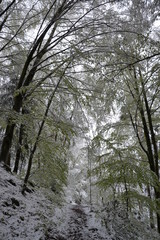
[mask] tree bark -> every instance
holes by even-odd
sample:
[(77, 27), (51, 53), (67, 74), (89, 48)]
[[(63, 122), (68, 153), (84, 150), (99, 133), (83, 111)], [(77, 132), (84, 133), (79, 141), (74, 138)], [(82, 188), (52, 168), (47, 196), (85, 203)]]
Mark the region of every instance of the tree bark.
[[(8, 124), (6, 128), (5, 135), (3, 139), (1, 150), (0, 157), (0, 162), (4, 162), (4, 164), (9, 166), (10, 168), (9, 160), (8, 162), (11, 146), (12, 146), (12, 142), (14, 130), (16, 124), (12, 122), (12, 117), (8, 120)], [(16, 111), (14, 112), (19, 112), (22, 105), (22, 96), (21, 94), (17, 94), (19, 95), (15, 96), (14, 101), (13, 112)]]
[(22, 149), (23, 134), (24, 125), (22, 123), (20, 127), (19, 136), (18, 147), (16, 153), (16, 157), (14, 167), (13, 172), (17, 174), (19, 168), (19, 164), (22, 152), (21, 148)]
[(9, 162), (10, 156), (10, 150), (12, 141), (11, 140), (13, 136), (13, 132), (14, 130), (15, 124), (8, 124), (6, 129), (4, 138), (3, 140), (1, 149), (0, 162), (4, 162), (4, 165), (8, 166), (9, 168), (10, 166), (10, 160)]
[[(153, 230), (155, 227), (154, 222), (154, 218), (153, 211), (150, 207), (149, 209), (150, 219), (150, 226)], [(147, 187), (148, 196), (151, 200), (152, 198), (149, 184)]]

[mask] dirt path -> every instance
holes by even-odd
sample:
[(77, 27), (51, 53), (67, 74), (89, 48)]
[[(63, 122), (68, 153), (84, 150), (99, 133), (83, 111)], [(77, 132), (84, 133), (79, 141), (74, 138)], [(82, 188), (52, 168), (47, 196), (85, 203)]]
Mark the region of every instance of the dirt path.
[(84, 228), (87, 227), (87, 218), (83, 208), (80, 206), (75, 206), (71, 208), (71, 212), (69, 224), (70, 228), (68, 229), (67, 238), (71, 240), (75, 240), (79, 239), (79, 240), (83, 239)]
[(66, 224), (65, 231), (57, 233), (51, 229), (48, 233), (45, 240), (108, 240), (107, 235), (109, 234), (105, 233), (105, 228), (101, 226), (101, 223), (95, 218), (95, 214), (89, 210), (90, 209), (86, 206), (78, 205), (71, 205), (68, 209), (68, 211), (67, 216), (63, 216), (67, 219)]

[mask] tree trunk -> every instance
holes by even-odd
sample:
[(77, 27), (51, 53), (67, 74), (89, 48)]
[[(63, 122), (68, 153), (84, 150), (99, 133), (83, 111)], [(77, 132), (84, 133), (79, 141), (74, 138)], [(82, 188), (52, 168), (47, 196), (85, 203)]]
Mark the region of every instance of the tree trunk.
[(21, 148), (22, 148), (23, 133), (23, 130), (24, 126), (22, 123), (20, 127), (19, 137), (18, 148), (16, 152), (16, 157), (14, 167), (13, 172), (17, 174), (19, 168), (19, 164), (22, 152)]
[[(139, 79), (141, 86), (142, 90), (143, 91), (139, 90), (139, 84), (135, 68), (134, 69), (134, 77), (135, 85), (136, 97), (131, 93), (133, 97), (137, 102), (137, 106), (139, 111), (142, 123), (145, 140), (146, 146), (147, 146), (147, 150), (145, 152), (147, 156), (150, 169), (154, 174), (156, 174), (158, 181), (159, 179), (159, 175), (158, 156), (158, 150), (155, 136), (153, 126), (151, 111), (149, 107), (148, 101), (144, 84), (142, 76), (140, 69), (139, 70), (139, 75), (140, 79)], [(157, 210), (158, 210), (159, 206), (158, 202), (160, 199), (160, 190), (155, 187), (154, 188), (155, 196), (155, 200), (157, 203)], [(160, 234), (160, 215), (157, 211), (156, 215), (157, 215), (157, 229)], [(141, 145), (142, 148), (144, 152), (144, 149), (142, 145)]]
[[(9, 121), (8, 119), (8, 124), (6, 128), (5, 135), (3, 139), (1, 150), (0, 157), (0, 162), (4, 162), (4, 164), (10, 166), (9, 163), (8, 159), (9, 159), (10, 150), (12, 145), (13, 134), (14, 132), (15, 124), (12, 119), (12, 117), (10, 117)], [(22, 96), (21, 94), (17, 94), (19, 95), (15, 96), (14, 100), (13, 113), (14, 111), (18, 113), (19, 113), (22, 105)]]
[(141, 81), (142, 91), (144, 99), (146, 111), (148, 119), (148, 123), (151, 137), (151, 140), (153, 148), (152, 153), (153, 151), (154, 162), (155, 168), (155, 172), (159, 180), (159, 174), (158, 157), (158, 148), (156, 139), (154, 131), (152, 118), (151, 109), (150, 109), (147, 97), (144, 83), (141, 71), (139, 68), (140, 79)]
[[(150, 219), (150, 226), (153, 230), (155, 228), (154, 221), (153, 211), (150, 207), (149, 209)], [(149, 184), (147, 187), (148, 196), (151, 200), (152, 198)]]
[(16, 124), (8, 124), (6, 128), (6, 130), (4, 138), (2, 144), (0, 158), (0, 162), (3, 162), (5, 166), (10, 167), (10, 150), (12, 142), (13, 133), (15, 125)]

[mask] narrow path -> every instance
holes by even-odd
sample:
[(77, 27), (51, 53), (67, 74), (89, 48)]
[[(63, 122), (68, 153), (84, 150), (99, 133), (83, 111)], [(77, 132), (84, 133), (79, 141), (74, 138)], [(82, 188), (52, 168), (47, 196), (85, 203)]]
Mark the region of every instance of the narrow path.
[(71, 205), (70, 207), (69, 205), (67, 216), (63, 217), (66, 218), (66, 222), (65, 231), (57, 233), (55, 231), (51, 230), (49, 231), (47, 236), (46, 236), (45, 240), (109, 240), (108, 235), (104, 226), (102, 226), (101, 222), (95, 217), (95, 213), (94, 213), (90, 211), (88, 206), (78, 205)]
[(74, 205), (76, 206), (71, 207), (71, 213), (69, 223), (69, 228), (67, 234), (67, 238), (71, 240), (75, 240), (80, 239), (78, 240), (83, 240), (84, 230), (85, 227), (87, 227), (87, 217), (85, 213), (83, 208), (81, 206), (77, 205), (78, 206)]

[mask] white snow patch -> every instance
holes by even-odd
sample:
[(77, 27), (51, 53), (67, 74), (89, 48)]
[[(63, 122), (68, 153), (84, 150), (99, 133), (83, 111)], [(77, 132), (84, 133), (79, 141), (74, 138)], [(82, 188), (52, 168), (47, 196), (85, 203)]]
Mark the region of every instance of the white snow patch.
[(53, 208), (50, 200), (45, 197), (43, 191), (37, 190), (31, 193), (27, 193), (24, 197), (21, 192), (22, 188), (22, 181), (18, 179), (13, 175), (7, 172), (0, 166), (0, 240), (40, 240), (44, 239), (44, 235), (47, 224), (50, 220), (49, 218), (53, 213)]

